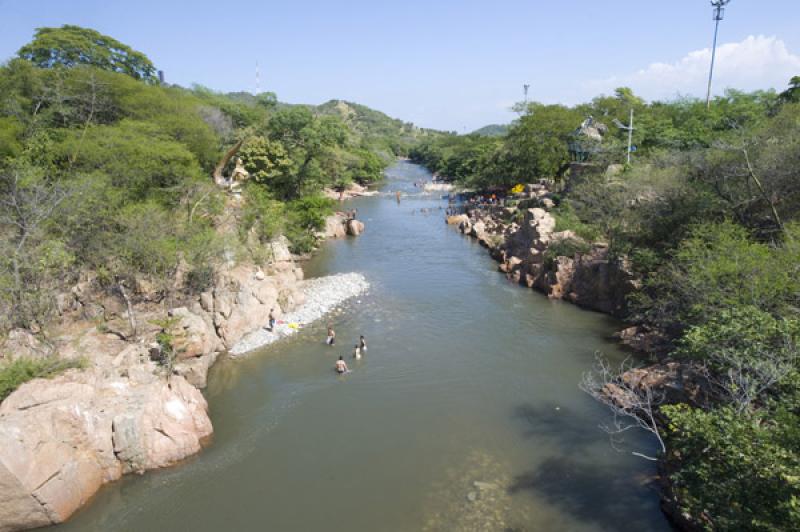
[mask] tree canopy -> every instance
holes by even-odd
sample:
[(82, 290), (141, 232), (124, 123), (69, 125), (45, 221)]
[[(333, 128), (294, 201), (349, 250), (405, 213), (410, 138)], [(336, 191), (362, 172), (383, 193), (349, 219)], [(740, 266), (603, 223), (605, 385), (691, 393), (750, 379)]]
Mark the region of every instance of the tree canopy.
[(109, 36), (103, 35), (95, 30), (73, 25), (64, 25), (59, 28), (45, 27), (36, 29), (34, 40), (21, 48), (18, 52), (19, 57), (30, 61), (42, 68), (50, 68), (58, 66), (72, 67), (81, 64), (91, 65), (101, 69), (128, 75), (140, 80), (156, 82), (156, 70), (151, 61), (143, 54)]

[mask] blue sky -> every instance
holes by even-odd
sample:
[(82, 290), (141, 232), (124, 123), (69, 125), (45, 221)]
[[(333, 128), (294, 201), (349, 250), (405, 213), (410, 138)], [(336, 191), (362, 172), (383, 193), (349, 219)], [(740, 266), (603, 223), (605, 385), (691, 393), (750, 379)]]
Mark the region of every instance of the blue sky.
[[(235, 0), (220, 1), (148, 0), (0, 0), (0, 60), (8, 59), (31, 38), (35, 27), (74, 24), (95, 28), (147, 54), (173, 84), (199, 83), (221, 91), (255, 90), (255, 62), (260, 64), (262, 89), (275, 91), (282, 101), (317, 104), (335, 98), (359, 102), (420, 125), (463, 132), (494, 122), (509, 122), (513, 117), (508, 108), (522, 97), (522, 83), (531, 83), (530, 98), (548, 103), (576, 103), (624, 84), (649, 99), (665, 99), (680, 94), (703, 95), (713, 24), (708, 0), (665, 0), (661, 2), (622, 0), (535, 0), (366, 2)], [(716, 90), (729, 86), (745, 89), (783, 88), (791, 75), (800, 75), (800, 0), (731, 0), (721, 27)]]

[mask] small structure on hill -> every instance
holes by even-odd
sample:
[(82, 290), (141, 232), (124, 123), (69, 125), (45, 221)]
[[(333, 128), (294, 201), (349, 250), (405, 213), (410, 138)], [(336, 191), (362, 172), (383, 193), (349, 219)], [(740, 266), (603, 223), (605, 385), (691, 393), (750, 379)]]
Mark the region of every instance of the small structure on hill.
[(572, 134), (568, 144), (571, 161), (582, 163), (588, 161), (592, 155), (599, 152), (603, 138), (608, 131), (608, 127), (604, 124), (595, 120), (592, 116), (588, 116)]

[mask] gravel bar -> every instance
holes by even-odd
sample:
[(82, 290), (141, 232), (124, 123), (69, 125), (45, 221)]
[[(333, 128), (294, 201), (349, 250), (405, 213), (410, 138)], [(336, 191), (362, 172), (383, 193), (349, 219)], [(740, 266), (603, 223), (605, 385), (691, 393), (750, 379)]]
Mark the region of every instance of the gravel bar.
[[(305, 303), (298, 309), (283, 316), (279, 323), (275, 327), (273, 332), (262, 328), (246, 336), (230, 349), (231, 355), (238, 356), (275, 342), (280, 339), (297, 333), (299, 329), (319, 319), (345, 301), (363, 293), (369, 288), (369, 284), (364, 275), (357, 273), (344, 273), (307, 280), (303, 283), (303, 291), (305, 295)], [(298, 328), (289, 327), (289, 324), (297, 324)]]

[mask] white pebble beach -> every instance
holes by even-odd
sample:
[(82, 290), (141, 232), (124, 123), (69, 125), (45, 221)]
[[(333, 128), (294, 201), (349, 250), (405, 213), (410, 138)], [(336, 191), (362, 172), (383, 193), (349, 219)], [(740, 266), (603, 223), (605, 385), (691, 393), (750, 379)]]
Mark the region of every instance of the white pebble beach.
[(278, 324), (270, 331), (262, 328), (246, 336), (229, 350), (232, 356), (239, 356), (275, 342), (280, 339), (297, 333), (299, 329), (290, 327), (289, 324), (296, 324), (300, 328), (321, 318), (347, 300), (363, 293), (369, 288), (369, 284), (363, 274), (351, 272), (306, 280), (303, 286), (305, 302), (300, 308), (283, 316)]

